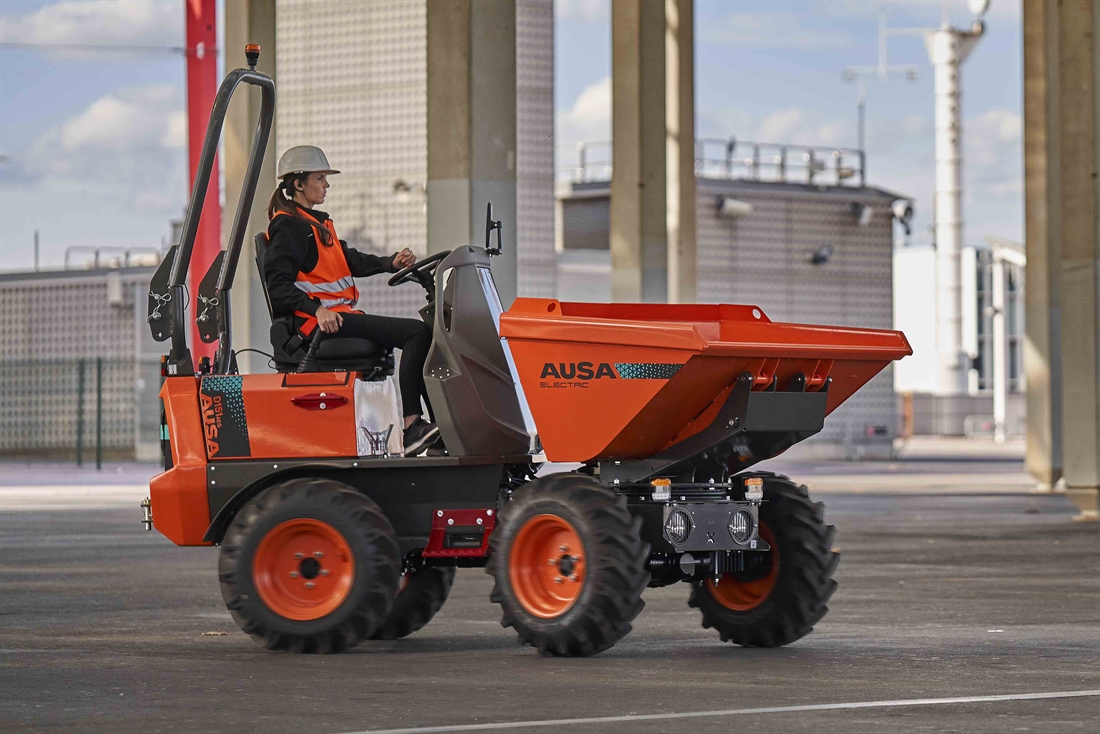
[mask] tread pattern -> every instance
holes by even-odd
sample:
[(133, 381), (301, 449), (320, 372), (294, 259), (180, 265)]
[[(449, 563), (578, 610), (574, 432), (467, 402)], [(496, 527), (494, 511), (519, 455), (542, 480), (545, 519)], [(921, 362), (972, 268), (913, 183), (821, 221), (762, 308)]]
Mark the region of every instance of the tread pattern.
[[(400, 552), (392, 527), (378, 506), (372, 500), (341, 483), (328, 479), (302, 478), (272, 486), (249, 502), (236, 516), (224, 536), (219, 561), (219, 579), (223, 598), (236, 623), (258, 643), (272, 650), (286, 650), (298, 653), (335, 653), (350, 649), (375, 632), (387, 617), (393, 605), (400, 579)], [(340, 608), (323, 618), (306, 622), (289, 620), (274, 613), (262, 603), (252, 584), (251, 565), (253, 554), (264, 534), (277, 524), (292, 517), (315, 517), (331, 524), (343, 533), (355, 556), (356, 578), (348, 598)]]
[[(498, 525), (490, 540), (491, 555), (486, 571), (496, 579), (490, 599), (501, 605), (503, 612), (501, 625), (516, 629), (520, 643), (534, 646), (544, 655), (589, 656), (606, 650), (630, 632), (632, 621), (645, 606), (641, 596), (649, 581), (649, 573), (644, 569), (650, 546), (640, 539), (641, 519), (630, 515), (625, 498), (603, 487), (593, 478), (575, 474), (556, 474), (537, 479), (520, 488), (500, 511)], [(527, 614), (511, 589), (508, 571), (509, 547), (519, 529), (528, 518), (541, 513), (557, 514), (570, 522), (580, 535), (588, 561), (585, 587), (572, 607), (558, 618), (543, 619)]]
[(390, 640), (398, 639), (409, 635), (424, 627), (442, 607), (448, 596), (454, 581), (456, 570), (453, 566), (427, 566), (410, 573), (405, 587), (399, 591), (390, 614), (382, 625), (371, 635), (371, 639)]
[(769, 597), (755, 609), (740, 612), (728, 609), (715, 600), (703, 580), (694, 582), (688, 604), (702, 612), (702, 627), (716, 629), (722, 641), (750, 647), (776, 647), (789, 644), (810, 633), (815, 625), (828, 611), (827, 602), (838, 586), (833, 576), (841, 556), (832, 550), (835, 527), (824, 524), (824, 504), (811, 501), (806, 487), (792, 482), (784, 476), (756, 471), (752, 475), (764, 478), (764, 501), (759, 514), (775, 536), (780, 552), (780, 570), (776, 585)]

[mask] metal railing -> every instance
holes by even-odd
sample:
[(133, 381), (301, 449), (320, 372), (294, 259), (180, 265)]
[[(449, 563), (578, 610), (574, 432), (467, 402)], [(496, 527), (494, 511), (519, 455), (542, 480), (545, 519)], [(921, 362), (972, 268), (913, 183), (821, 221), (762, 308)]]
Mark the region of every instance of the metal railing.
[[(697, 176), (709, 178), (841, 186), (854, 185), (861, 187), (865, 186), (865, 152), (857, 149), (765, 143), (741, 140), (733, 137), (727, 139), (702, 138), (695, 141), (695, 171)], [(611, 141), (581, 142), (575, 146), (558, 146), (563, 149), (575, 148), (575, 162), (560, 164), (556, 170), (557, 178), (575, 182), (606, 181), (610, 179), (613, 167)]]
[(47, 458), (75, 460), (78, 465), (94, 462), (99, 469), (104, 459), (139, 459), (159, 442), (159, 405), (160, 367), (158, 361), (113, 360), (92, 358), (60, 361), (0, 361), (0, 456), (7, 458)]
[[(136, 266), (143, 267), (158, 265), (164, 253), (161, 249), (153, 247), (136, 247), (128, 248), (112, 246), (93, 246), (75, 245), (67, 248), (64, 255), (64, 270), (72, 269), (73, 254), (88, 254), (92, 255), (90, 263), (84, 260), (81, 267), (94, 269), (107, 268), (127, 268)], [(115, 253), (110, 257), (103, 257), (109, 253)]]

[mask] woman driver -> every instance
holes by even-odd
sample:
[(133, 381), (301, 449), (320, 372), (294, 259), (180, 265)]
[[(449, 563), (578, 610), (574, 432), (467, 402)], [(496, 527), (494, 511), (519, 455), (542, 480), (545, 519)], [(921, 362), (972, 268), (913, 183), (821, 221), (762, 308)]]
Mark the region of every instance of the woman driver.
[(331, 169), (323, 150), (313, 146), (299, 146), (288, 149), (278, 161), (277, 175), (280, 180), (268, 206), (270, 244), (265, 273), (275, 317), (292, 316), (300, 332), (308, 337), (316, 327), (331, 336), (369, 339), (388, 348), (401, 348), (399, 380), (403, 409), (405, 454), (412, 457), (427, 450), (438, 438), (438, 426), (421, 419), (421, 397), (424, 388), (423, 367), (431, 342), (431, 330), (421, 320), (384, 317), (353, 310), (359, 296), (352, 277), (364, 277), (383, 272), (395, 272), (416, 262), (416, 257), (408, 248), (385, 258), (356, 251), (339, 240), (329, 215), (314, 208), (325, 201), (329, 184), (326, 176), (339, 172)]

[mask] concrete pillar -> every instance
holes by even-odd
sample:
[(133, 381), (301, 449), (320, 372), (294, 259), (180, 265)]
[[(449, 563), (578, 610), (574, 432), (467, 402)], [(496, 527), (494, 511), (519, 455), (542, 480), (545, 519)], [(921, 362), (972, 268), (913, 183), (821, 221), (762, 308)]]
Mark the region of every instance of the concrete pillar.
[(667, 198), (665, 0), (620, 0), (612, 4), (612, 161), (610, 228), (611, 286), (612, 300), (620, 302), (666, 302), (668, 298), (668, 275)]
[(1026, 467), (1041, 485), (1052, 487), (1062, 476), (1061, 424), (1062, 420), (1061, 365), (1060, 220), (1051, 210), (1051, 204), (1058, 201), (1059, 179), (1050, 172), (1057, 167), (1057, 130), (1050, 126), (1057, 97), (1057, 84), (1052, 74), (1058, 63), (1051, 63), (1052, 50), (1057, 48), (1056, 26), (1045, 0), (1030, 0), (1023, 5), (1024, 62), (1024, 136), (1026, 272), (1024, 366), (1026, 378), (1027, 434)]
[[(256, 348), (266, 352), (270, 349), (270, 319), (255, 263), (253, 235), (267, 228), (266, 206), (275, 186), (276, 154), (275, 144), (276, 134), (272, 128), (232, 292), (232, 327), (234, 349)], [(257, 70), (274, 78), (276, 69), (275, 0), (235, 0), (225, 3), (225, 66), (227, 70), (245, 66), (244, 45), (252, 43), (261, 45), (261, 55)], [(230, 106), (223, 133), (223, 166), (225, 177), (225, 212), (234, 213), (236, 209), (260, 107), (260, 90), (242, 84)], [(266, 357), (247, 352), (237, 359), (242, 373), (267, 371)], [(232, 214), (222, 219), (222, 243), (227, 240), (232, 221)]]
[(668, 302), (673, 303), (690, 303), (696, 301), (696, 181), (694, 169), (695, 146), (694, 75), (694, 0), (665, 0), (666, 18), (666, 131), (668, 271)]
[(427, 3), (428, 229), (428, 252), (433, 253), (461, 246), (484, 244), (486, 204), (492, 201), (495, 218), (503, 221), (504, 254), (493, 261), (494, 278), (505, 309), (513, 302), (517, 291), (516, 256), (516, 10), (512, 0), (451, 0)]
[(1100, 5), (1093, 0), (1064, 0), (1059, 4), (1058, 143), (1064, 154), (1059, 157), (1061, 240), (1063, 427), (1063, 472), (1067, 493), (1084, 512), (1100, 512), (1100, 332), (1100, 190), (1098, 156), (1100, 149), (1100, 100), (1098, 86), (1100, 71)]
[(613, 166), (611, 186), (611, 231), (612, 299), (616, 301), (669, 302), (695, 301), (695, 232), (693, 0), (619, 0), (612, 4), (612, 86)]
[(1096, 516), (1100, 506), (1100, 184), (1097, 179), (1100, 163), (1100, 5), (1089, 0), (1064, 0), (1058, 3), (1030, 0), (1024, 2), (1025, 80), (1025, 173), (1028, 250), (1027, 323), (1028, 336), (1025, 354), (1029, 395), (1029, 440), (1028, 463), (1041, 481), (1053, 478), (1059, 464), (1068, 495), (1086, 515)]

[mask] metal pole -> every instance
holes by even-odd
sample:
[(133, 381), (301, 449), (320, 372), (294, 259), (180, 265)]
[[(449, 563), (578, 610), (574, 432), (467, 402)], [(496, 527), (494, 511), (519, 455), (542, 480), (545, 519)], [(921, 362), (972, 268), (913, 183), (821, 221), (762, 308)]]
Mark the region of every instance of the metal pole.
[(77, 398), (77, 425), (76, 448), (76, 462), (78, 467), (82, 466), (84, 419), (84, 397), (85, 383), (86, 361), (82, 358), (78, 363)]
[(865, 119), (866, 97), (866, 88), (865, 81), (861, 77), (857, 79), (858, 101), (857, 105), (858, 109), (858, 148), (861, 152), (865, 150)]
[(992, 261), (992, 375), (994, 426), (994, 439), (996, 443), (1004, 443), (1006, 438), (1005, 428), (1008, 386), (1007, 382), (1005, 308), (1005, 274), (1004, 261), (994, 249)]
[(935, 80), (935, 221), (937, 252), (936, 256), (939, 279), (937, 337), (940, 366), (939, 389), (941, 394), (965, 394), (967, 390), (967, 369), (962, 347), (961, 314), (961, 246), (962, 232), (960, 159), (961, 155), (959, 100), (959, 71), (958, 36), (951, 30), (941, 30), (933, 34), (931, 46)]
[(34, 232), (34, 269), (36, 273), (40, 270), (40, 245), (39, 230), (35, 229)]
[(941, 395), (959, 395), (968, 393), (968, 357), (963, 347), (962, 330), (962, 308), (961, 257), (963, 229), (962, 206), (961, 155), (960, 68), (984, 31), (979, 23), (975, 31), (964, 31), (945, 26), (939, 30), (923, 32), (934, 70), (935, 116), (935, 186), (934, 203), (937, 283), (937, 314), (936, 333), (939, 370), (937, 392)]
[(96, 470), (102, 470), (102, 368), (103, 362), (102, 357), (97, 357), (96, 362)]

